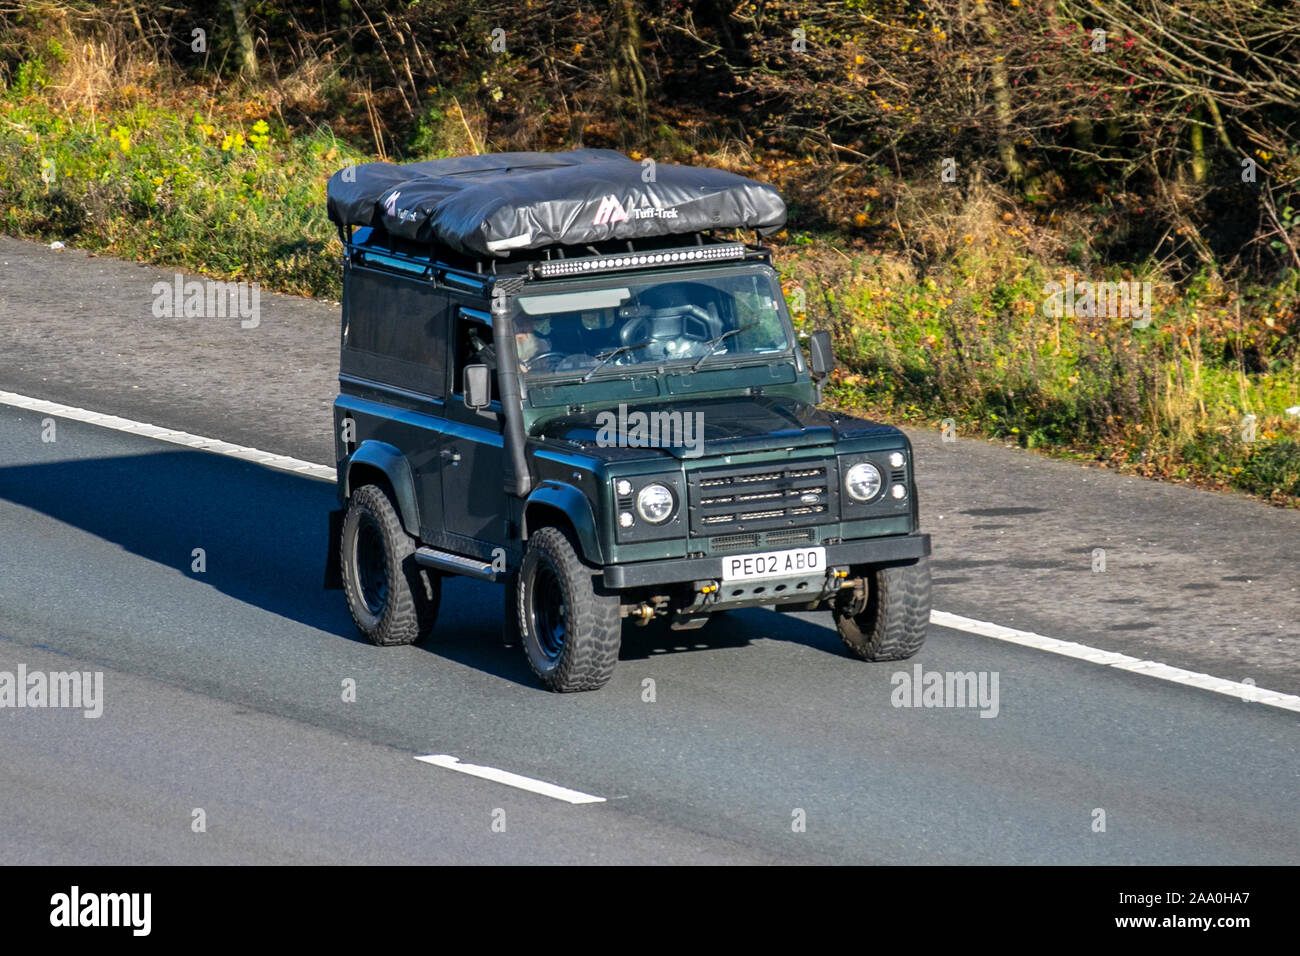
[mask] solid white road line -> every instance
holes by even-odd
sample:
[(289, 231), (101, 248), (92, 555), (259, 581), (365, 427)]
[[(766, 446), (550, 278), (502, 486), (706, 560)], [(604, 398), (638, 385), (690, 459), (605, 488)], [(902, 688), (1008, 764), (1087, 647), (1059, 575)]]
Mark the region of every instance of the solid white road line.
[(605, 802), (605, 798), (584, 793), (496, 768), (460, 763), (459, 758), (451, 755), (434, 755), (416, 756), (417, 760), (441, 767), (546, 796), (573, 804), (585, 804)]
[(1101, 650), (1077, 643), (1065, 641), (933, 609), (930, 623), (940, 626), (1124, 670), (1237, 698), (1246, 702), (1260, 703), (1300, 713), (1300, 697), (1262, 689), (1250, 683), (1232, 681), (1114, 652)]
[[(1300, 697), (1262, 689), (1248, 683), (1231, 681), (1146, 660), (940, 611), (931, 612), (931, 622), (940, 626), (1120, 669), (1300, 713)], [(335, 468), (208, 438), (0, 390), (0, 403), (44, 414), (57, 416), (169, 442), (198, 450), (221, 454), (284, 471), (334, 481), (336, 476)], [(529, 779), (488, 768), (472, 768), (525, 781)], [(585, 799), (573, 802), (590, 802), (603, 799), (580, 794)], [(470, 765), (456, 765), (449, 768), (471, 772)], [(457, 761), (454, 757), (439, 756), (439, 760)], [(435, 762), (432, 758), (421, 757), (425, 762)], [(528, 781), (544, 787), (554, 786)]]
[(335, 468), (214, 439), (207, 438), (175, 430), (0, 390), (0, 403), (43, 414), (56, 416), (172, 443), (193, 449), (221, 454), (279, 470), (334, 481), (336, 477)]

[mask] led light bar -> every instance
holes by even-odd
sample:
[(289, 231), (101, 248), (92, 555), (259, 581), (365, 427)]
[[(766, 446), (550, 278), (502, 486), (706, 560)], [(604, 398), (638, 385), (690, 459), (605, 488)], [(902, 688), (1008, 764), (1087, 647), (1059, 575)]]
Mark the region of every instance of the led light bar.
[(597, 274), (605, 272), (659, 267), (686, 263), (740, 259), (747, 253), (744, 243), (723, 243), (714, 245), (687, 247), (678, 249), (552, 260), (536, 264), (536, 275), (541, 278)]

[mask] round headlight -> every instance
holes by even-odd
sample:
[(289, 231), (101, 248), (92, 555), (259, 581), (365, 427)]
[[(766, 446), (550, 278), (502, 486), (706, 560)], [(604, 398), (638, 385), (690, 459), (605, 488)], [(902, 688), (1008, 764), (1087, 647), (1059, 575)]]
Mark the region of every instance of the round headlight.
[(868, 501), (876, 497), (882, 488), (882, 477), (880, 471), (871, 462), (861, 462), (849, 468), (845, 480), (845, 486), (849, 495), (856, 500), (863, 502)]
[(674, 500), (671, 491), (664, 485), (657, 483), (653, 483), (644, 487), (639, 493), (636, 500), (636, 509), (643, 519), (653, 524), (659, 524), (668, 519), (674, 510)]

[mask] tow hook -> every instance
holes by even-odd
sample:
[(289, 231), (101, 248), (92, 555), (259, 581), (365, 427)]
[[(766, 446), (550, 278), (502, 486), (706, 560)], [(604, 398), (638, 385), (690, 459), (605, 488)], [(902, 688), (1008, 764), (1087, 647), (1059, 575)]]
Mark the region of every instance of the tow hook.
[(649, 624), (651, 620), (655, 617), (655, 610), (650, 604), (644, 602), (632, 608), (628, 615), (633, 621), (636, 626), (643, 627)]

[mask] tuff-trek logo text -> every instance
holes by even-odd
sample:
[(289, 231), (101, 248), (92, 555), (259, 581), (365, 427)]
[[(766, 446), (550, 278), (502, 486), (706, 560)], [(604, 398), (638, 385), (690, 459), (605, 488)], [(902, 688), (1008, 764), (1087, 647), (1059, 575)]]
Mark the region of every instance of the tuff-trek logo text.
[(418, 216), (417, 210), (412, 208), (402, 209), (398, 210), (396, 204), (400, 195), (400, 191), (393, 191), (383, 202), (386, 215), (397, 219), (401, 222), (405, 222), (414, 221)]
[(593, 220), (593, 225), (605, 225), (625, 221), (630, 218), (638, 220), (651, 219), (676, 219), (679, 211), (674, 207), (661, 207), (649, 205), (636, 208), (630, 198), (625, 204), (612, 194), (603, 198)]

